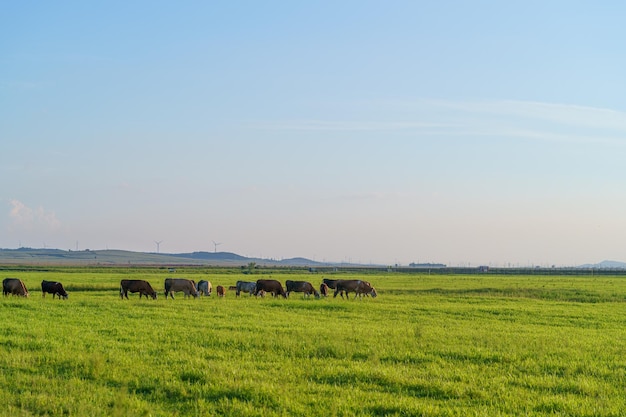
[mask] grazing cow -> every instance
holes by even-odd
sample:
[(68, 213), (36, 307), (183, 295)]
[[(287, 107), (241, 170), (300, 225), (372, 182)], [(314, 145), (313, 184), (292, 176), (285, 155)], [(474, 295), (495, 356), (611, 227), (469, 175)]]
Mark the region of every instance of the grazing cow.
[(284, 296), (282, 297), (287, 298), (287, 295), (281, 283), (276, 280), (271, 280), (261, 279), (256, 281), (256, 288), (255, 295), (259, 295), (259, 293), (263, 291), (267, 293), (271, 293), (275, 297), (279, 295)]
[(43, 280), (41, 283), (42, 295), (44, 298), (47, 292), (48, 293), (53, 295), (53, 300), (57, 295), (60, 300), (62, 296), (64, 299), (68, 299), (68, 294), (65, 290), (63, 286), (60, 282), (55, 282)]
[(210, 281), (202, 280), (200, 281), (199, 281), (196, 288), (200, 295), (209, 296), (211, 295), (212, 291), (212, 285)]
[(345, 291), (347, 299), (349, 292), (355, 292), (355, 298), (360, 296), (364, 294), (367, 295), (371, 295), (372, 297), (376, 297), (378, 292), (373, 288), (369, 282), (360, 280), (338, 280), (335, 284), (335, 291), (334, 296), (335, 298), (340, 291)]
[(174, 300), (174, 292), (184, 292), (184, 298), (189, 297), (190, 295), (197, 299), (198, 293), (195, 283), (193, 280), (178, 278), (166, 278), (165, 281), (165, 296), (167, 300), (168, 294)]
[(219, 284), (216, 288), (217, 293), (218, 297), (224, 297), (225, 295), (225, 291), (226, 291), (224, 287), (220, 285)]
[(326, 283), (322, 283), (320, 286), (320, 293), (325, 297), (327, 297), (329, 293), (329, 288), (327, 284)]
[(232, 285), (228, 287), (228, 290), (232, 290), (236, 291), (237, 290), (237, 286), (235, 286), (237, 285), (233, 286)]
[(5, 278), (3, 281), (3, 295), (6, 296), (10, 294), (15, 295), (26, 297), (30, 296), (24, 284), (20, 279), (16, 278)]
[(306, 297), (309, 297), (312, 293), (316, 298), (320, 298), (320, 294), (315, 290), (311, 283), (304, 281), (298, 281), (286, 280), (286, 293), (288, 297), (291, 292), (303, 292)]
[(239, 296), (241, 292), (248, 293), (251, 295), (255, 294), (256, 296), (256, 283), (254, 282), (241, 281), (237, 281), (236, 286), (236, 296)]
[(157, 294), (152, 287), (148, 281), (142, 280), (121, 280), (120, 285), (120, 295), (121, 299), (128, 298), (128, 292), (135, 293), (139, 292), (140, 296), (140, 300), (144, 295), (147, 300), (149, 295), (153, 299), (157, 299)]
[[(336, 289), (336, 282), (339, 280), (333, 280), (324, 278), (322, 283), (326, 285), (328, 289)], [(340, 292), (342, 299), (344, 295), (344, 290)]]

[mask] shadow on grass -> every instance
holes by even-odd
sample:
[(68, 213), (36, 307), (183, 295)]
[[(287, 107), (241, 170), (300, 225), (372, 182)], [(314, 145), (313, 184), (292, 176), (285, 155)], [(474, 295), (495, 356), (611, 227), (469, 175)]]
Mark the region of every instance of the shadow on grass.
[(314, 376), (313, 381), (319, 384), (328, 385), (335, 387), (342, 387), (357, 388), (364, 391), (382, 392), (417, 398), (426, 398), (440, 400), (458, 399), (458, 395), (435, 384), (423, 383), (407, 383), (400, 381), (381, 375), (355, 371), (353, 372), (341, 372), (330, 374)]

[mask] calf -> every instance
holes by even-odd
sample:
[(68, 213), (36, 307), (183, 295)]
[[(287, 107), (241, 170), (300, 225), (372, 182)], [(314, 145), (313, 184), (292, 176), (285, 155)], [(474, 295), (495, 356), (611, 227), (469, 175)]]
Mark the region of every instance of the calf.
[(327, 297), (329, 293), (329, 288), (327, 284), (326, 283), (322, 283), (320, 286), (320, 293), (325, 297)]
[(157, 294), (152, 287), (148, 281), (142, 280), (121, 280), (120, 285), (120, 295), (121, 299), (128, 298), (128, 292), (134, 293), (139, 292), (140, 296), (140, 300), (144, 295), (147, 300), (149, 295), (153, 299), (157, 299)]
[(216, 288), (216, 290), (218, 297), (224, 297), (225, 295), (225, 288), (223, 286), (219, 285)]
[(64, 299), (68, 299), (68, 294), (65, 290), (63, 286), (60, 282), (55, 282), (43, 280), (41, 283), (42, 295), (44, 298), (47, 292), (48, 293), (53, 295), (53, 300), (57, 295), (60, 300), (62, 296)]

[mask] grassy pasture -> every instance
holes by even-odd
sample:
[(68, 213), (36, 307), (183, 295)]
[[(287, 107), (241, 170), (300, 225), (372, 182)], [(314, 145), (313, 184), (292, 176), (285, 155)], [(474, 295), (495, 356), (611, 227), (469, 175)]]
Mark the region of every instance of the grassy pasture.
[[(367, 279), (377, 288), (380, 297), (360, 300), (304, 299), (297, 293), (287, 300), (236, 298), (231, 290), (224, 299), (211, 298), (164, 300), (163, 281), (168, 275), (209, 280), (215, 285), (232, 285), (239, 279), (251, 280), (268, 275), (244, 275), (217, 269), (178, 270), (175, 274), (151, 268), (53, 268), (47, 271), (4, 269), (2, 277), (21, 277), (32, 295), (28, 298), (0, 298), (0, 396), (3, 400), (2, 415), (139, 416), (237, 415), (242, 416), (545, 416), (623, 416), (626, 409), (626, 277), (495, 276), (491, 275), (444, 276), (404, 274), (352, 275), (338, 274), (332, 277)], [(118, 287), (120, 279), (147, 279), (159, 293), (158, 300), (139, 300), (136, 294), (120, 301)], [(42, 279), (62, 281), (71, 295), (68, 301), (42, 299), (39, 286)], [(273, 273), (275, 280), (302, 279), (319, 286), (322, 275)]]

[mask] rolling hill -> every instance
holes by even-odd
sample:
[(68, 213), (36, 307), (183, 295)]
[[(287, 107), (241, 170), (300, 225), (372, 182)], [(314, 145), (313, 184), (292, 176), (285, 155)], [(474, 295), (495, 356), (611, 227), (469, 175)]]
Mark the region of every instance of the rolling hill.
[(162, 253), (149, 253), (118, 250), (98, 250), (70, 251), (54, 249), (20, 248), (18, 249), (0, 249), (0, 264), (45, 265), (196, 265), (219, 266), (243, 266), (253, 262), (259, 265), (266, 266), (320, 266), (325, 264), (304, 258), (285, 259), (280, 261), (245, 257), (231, 252), (198, 252), (174, 254)]

